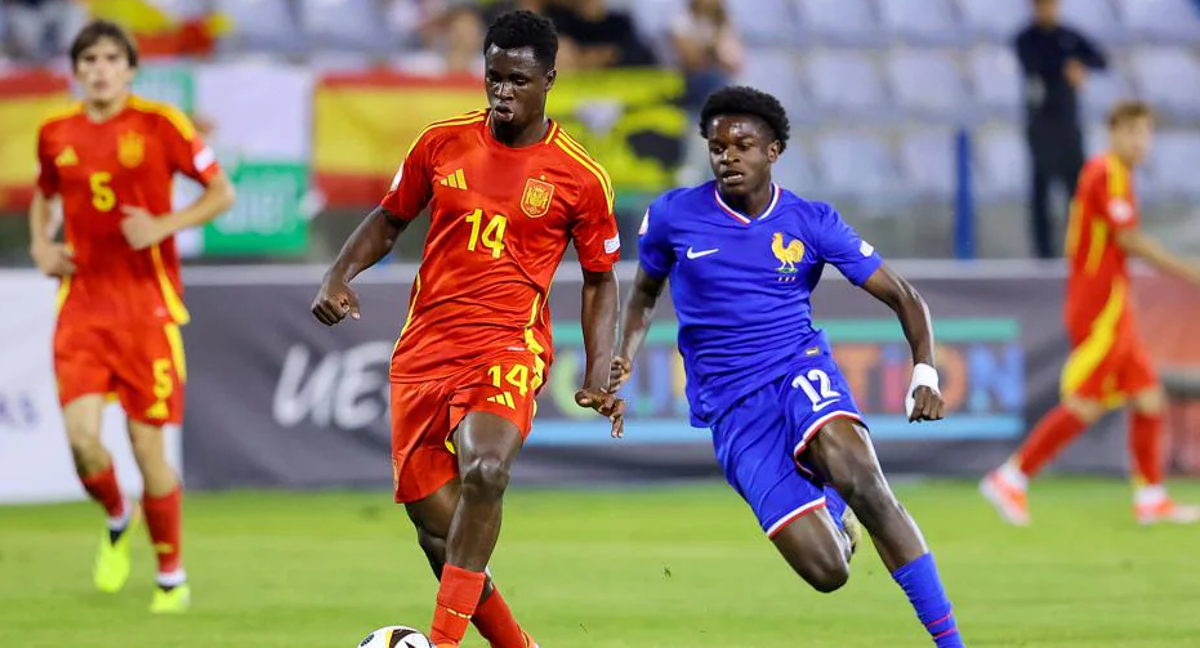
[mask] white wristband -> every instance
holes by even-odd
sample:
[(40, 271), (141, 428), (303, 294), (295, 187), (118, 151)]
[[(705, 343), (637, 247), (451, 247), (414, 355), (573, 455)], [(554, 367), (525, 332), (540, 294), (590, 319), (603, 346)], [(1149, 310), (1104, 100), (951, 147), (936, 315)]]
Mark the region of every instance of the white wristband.
[(911, 417), (915, 402), (914, 394), (917, 388), (923, 386), (928, 387), (936, 393), (940, 394), (938, 373), (935, 368), (927, 364), (919, 363), (914, 366), (911, 379), (910, 386), (906, 395), (905, 402), (906, 414)]

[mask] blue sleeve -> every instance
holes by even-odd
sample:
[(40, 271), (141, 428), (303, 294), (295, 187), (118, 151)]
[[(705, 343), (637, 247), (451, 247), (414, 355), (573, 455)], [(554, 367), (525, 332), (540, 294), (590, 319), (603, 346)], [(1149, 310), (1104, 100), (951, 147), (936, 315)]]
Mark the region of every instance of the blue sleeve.
[(871, 244), (863, 240), (853, 228), (845, 222), (837, 211), (829, 205), (822, 205), (824, 212), (820, 220), (821, 230), (818, 235), (819, 245), (817, 252), (821, 260), (835, 266), (848, 280), (860, 287), (884, 263)]
[(668, 195), (659, 198), (647, 209), (639, 229), (638, 249), (640, 265), (648, 275), (660, 280), (668, 276), (676, 260), (674, 249), (669, 239), (668, 212)]

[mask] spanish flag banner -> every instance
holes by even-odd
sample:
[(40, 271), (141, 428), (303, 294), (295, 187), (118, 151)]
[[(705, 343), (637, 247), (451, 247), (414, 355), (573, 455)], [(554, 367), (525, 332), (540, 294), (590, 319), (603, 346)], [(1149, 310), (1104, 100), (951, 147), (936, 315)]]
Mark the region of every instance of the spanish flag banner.
[(44, 71), (0, 75), (0, 210), (20, 210), (25, 208), (31, 198), (37, 175), (36, 142), (39, 126), (45, 117), (71, 100), (68, 79), (64, 76)]

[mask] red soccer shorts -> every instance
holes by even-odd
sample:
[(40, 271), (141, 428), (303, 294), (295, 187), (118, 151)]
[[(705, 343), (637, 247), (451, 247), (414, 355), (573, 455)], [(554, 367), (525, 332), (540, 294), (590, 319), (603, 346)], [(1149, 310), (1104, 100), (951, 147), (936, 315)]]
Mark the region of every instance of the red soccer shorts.
[(491, 355), (474, 367), (447, 378), (417, 383), (391, 383), (392, 452), (395, 501), (412, 502), (429, 496), (458, 476), (459, 472), (451, 435), (469, 412), (489, 412), (512, 422), (519, 430), (523, 439), (528, 436), (536, 410), (535, 398), (544, 381), (544, 361), (531, 352), (523, 351)]
[(1062, 395), (1101, 401), (1110, 407), (1120, 406), (1128, 397), (1159, 385), (1159, 379), (1148, 354), (1139, 340), (1135, 327), (1125, 318), (1115, 326), (1105, 326), (1099, 321), (1088, 330), (1077, 331), (1072, 335), (1073, 349), (1063, 369), (1061, 380)]
[(186, 367), (181, 334), (178, 326), (174, 324), (122, 327), (59, 320), (54, 337), (54, 363), (60, 402), (64, 406), (82, 396), (93, 394), (104, 394), (119, 401), (129, 419), (157, 426), (181, 423), (183, 414)]

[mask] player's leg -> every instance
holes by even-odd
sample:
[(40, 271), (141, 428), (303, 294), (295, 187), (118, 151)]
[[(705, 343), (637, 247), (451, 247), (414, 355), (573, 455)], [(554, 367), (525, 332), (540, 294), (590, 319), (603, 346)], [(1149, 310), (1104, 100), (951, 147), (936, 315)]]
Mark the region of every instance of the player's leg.
[(963, 646), (950, 603), (943, 586), (935, 563), (916, 524), (892, 493), (876, 457), (866, 429), (858, 422), (849, 418), (839, 418), (825, 424), (804, 449), (803, 459), (809, 463), (840, 492), (870, 535), (884, 563), (907, 595), (919, 618), (939, 648), (953, 648)]
[(821, 506), (810, 513), (802, 515), (782, 528), (771, 537), (772, 543), (797, 574), (816, 590), (823, 593), (833, 592), (845, 584), (849, 578), (851, 549), (850, 543), (834, 520), (826, 506)]
[(1055, 154), (1042, 143), (1043, 138), (1030, 130), (1029, 139), (1032, 155), (1032, 180), (1030, 186), (1030, 235), (1034, 254), (1039, 258), (1051, 258), (1053, 254), (1050, 231), (1051, 219), (1049, 200), (1052, 178), (1050, 162), (1049, 158)]
[[(405, 504), (406, 510), (417, 532), (419, 544), (424, 552), (436, 577), (440, 580), (445, 563), (446, 539), (460, 495), (460, 483), (456, 478), (425, 499)], [(510, 609), (489, 575), (474, 614), (470, 620), (492, 648), (528, 648), (535, 645), (517, 622)]]
[(130, 532), (137, 515), (136, 507), (127, 502), (121, 493), (112, 458), (101, 442), (101, 422), (112, 377), (107, 365), (104, 351), (107, 345), (100, 331), (92, 327), (76, 326), (60, 321), (55, 331), (54, 344), (55, 371), (69, 445), (80, 481), (88, 495), (103, 507), (108, 517), (96, 554), (93, 576), (96, 587), (105, 592), (118, 592), (127, 581), (130, 571)]

